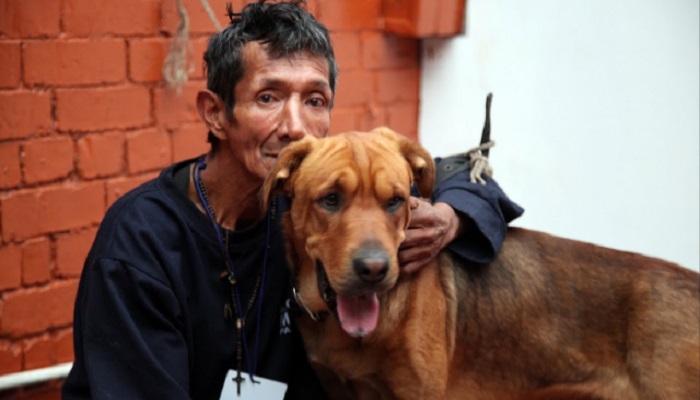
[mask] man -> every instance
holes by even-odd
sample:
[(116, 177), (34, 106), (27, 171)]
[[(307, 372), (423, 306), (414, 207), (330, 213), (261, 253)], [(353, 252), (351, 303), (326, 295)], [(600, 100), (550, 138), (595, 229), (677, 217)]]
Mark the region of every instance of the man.
[[(335, 89), (337, 69), (327, 30), (297, 4), (262, 2), (246, 5), (241, 14), (231, 14), (232, 24), (211, 38), (205, 57), (209, 89), (197, 93), (197, 108), (210, 133), (211, 151), (199, 159), (180, 162), (164, 170), (158, 178), (126, 194), (111, 207), (101, 225), (81, 276), (74, 321), (75, 364), (63, 388), (63, 399), (219, 399), (222, 393), (251, 397), (262, 386), (278, 388), (279, 397), (305, 399), (326, 397), (306, 360), (298, 334), (290, 322), (289, 274), (285, 268), (280, 219), (288, 204), (282, 197), (267, 212), (260, 209), (258, 191), (282, 148), (306, 135), (326, 136)], [(509, 201), (494, 182), (485, 185), (469, 184), (462, 173), (439, 185), (434, 206), (424, 200), (412, 199), (414, 211), (400, 260), (407, 274), (421, 266), (459, 235), (451, 246), (463, 256), (478, 262), (488, 261), (499, 250), (507, 221), (518, 216), (521, 210)]]

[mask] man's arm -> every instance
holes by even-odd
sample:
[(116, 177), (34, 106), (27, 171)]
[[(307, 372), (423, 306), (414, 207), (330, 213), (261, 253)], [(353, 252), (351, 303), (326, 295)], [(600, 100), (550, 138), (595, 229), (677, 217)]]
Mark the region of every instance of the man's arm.
[(63, 399), (189, 399), (188, 388), (189, 377), (187, 348), (177, 323), (178, 305), (172, 291), (158, 280), (121, 261), (106, 259), (100, 259), (93, 262), (83, 273), (76, 305), (75, 322), (75, 351), (76, 357), (73, 369), (65, 382), (62, 395)]
[[(470, 182), (470, 168), (458, 168), (459, 172), (448, 174), (445, 180), (439, 179), (433, 194), (433, 203), (417, 198), (411, 198), (412, 214), (410, 224), (399, 252), (399, 261), (404, 272), (410, 273), (425, 265), (444, 248), (448, 247), (460, 257), (470, 262), (485, 263), (492, 261), (501, 249), (508, 223), (521, 215), (524, 210), (509, 199), (493, 179), (483, 176), (485, 184)], [(455, 163), (469, 162), (465, 155), (464, 160), (452, 158), (436, 161), (438, 172), (448, 166), (455, 172)]]

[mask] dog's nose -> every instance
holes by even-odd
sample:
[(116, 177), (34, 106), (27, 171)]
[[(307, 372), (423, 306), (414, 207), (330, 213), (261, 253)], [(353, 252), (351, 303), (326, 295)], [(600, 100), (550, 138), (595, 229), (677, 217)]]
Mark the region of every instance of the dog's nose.
[(377, 282), (383, 279), (387, 274), (389, 267), (389, 261), (387, 257), (383, 256), (357, 257), (353, 259), (353, 267), (356, 274), (364, 281), (370, 283)]

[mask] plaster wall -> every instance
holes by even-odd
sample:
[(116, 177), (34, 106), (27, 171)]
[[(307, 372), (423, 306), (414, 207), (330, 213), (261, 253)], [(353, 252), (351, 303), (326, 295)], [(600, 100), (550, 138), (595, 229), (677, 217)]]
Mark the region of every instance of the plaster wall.
[(490, 156), (496, 179), (512, 199), (526, 208), (525, 215), (512, 224), (666, 259), (698, 271), (699, 260), (699, 111), (700, 107), (699, 28), (700, 3), (695, 0), (617, 0), (524, 1), (514, 0), (469, 0), (467, 8), (466, 35), (453, 39), (432, 39), (423, 42), (419, 129), (420, 140), (434, 155), (448, 155), (471, 148), (478, 143), (483, 122), (486, 93), (493, 92), (492, 137), (497, 143)]

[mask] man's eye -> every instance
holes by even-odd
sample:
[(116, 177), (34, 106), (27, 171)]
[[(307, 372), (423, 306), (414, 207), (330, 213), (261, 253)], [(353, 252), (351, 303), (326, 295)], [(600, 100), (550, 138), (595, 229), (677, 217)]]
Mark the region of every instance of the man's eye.
[(264, 94), (260, 96), (259, 95), (258, 101), (260, 101), (262, 103), (270, 103), (273, 99), (274, 98), (270, 95), (268, 94)]
[(309, 104), (313, 107), (325, 107), (326, 103), (324, 99), (322, 98), (316, 97), (309, 100)]
[(335, 211), (339, 209), (341, 204), (341, 196), (337, 193), (332, 193), (320, 198), (317, 202), (321, 207), (327, 210), (331, 211)]
[(405, 200), (403, 197), (399, 196), (395, 196), (389, 200), (386, 205), (387, 211), (392, 212), (396, 211), (398, 209), (404, 204)]

